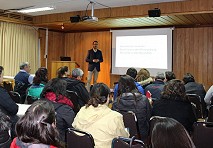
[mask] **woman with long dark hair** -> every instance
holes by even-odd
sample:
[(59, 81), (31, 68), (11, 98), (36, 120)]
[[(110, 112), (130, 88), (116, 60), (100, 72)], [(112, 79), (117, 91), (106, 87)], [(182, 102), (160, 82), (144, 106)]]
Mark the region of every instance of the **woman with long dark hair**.
[(158, 117), (156, 116), (151, 119), (151, 123), (153, 121), (154, 123), (153, 128), (151, 132), (151, 140), (152, 148), (195, 148), (195, 146), (193, 142), (188, 133), (182, 124), (181, 124), (177, 121), (171, 118), (163, 117)]
[(31, 85), (28, 89), (27, 95), (35, 98), (36, 99), (40, 98), (40, 95), (45, 85), (48, 81), (47, 75), (48, 73), (46, 68), (42, 67), (43, 68), (40, 68), (36, 71), (35, 76), (33, 79), (33, 82), (32, 87)]
[(11, 145), (11, 148), (36, 147), (47, 147), (54, 148), (58, 147), (58, 148), (62, 147), (60, 142), (59, 140), (59, 136), (58, 132), (56, 128), (56, 119), (55, 112), (54, 108), (52, 104), (46, 101), (42, 100), (38, 100), (31, 105), (17, 123), (16, 128), (17, 138), (14, 139)]
[(65, 141), (65, 133), (67, 129), (67, 128), (71, 127), (71, 125), (74, 119), (75, 115), (75, 114), (72, 108), (74, 107), (72, 102), (71, 101), (71, 100), (66, 97), (66, 89), (67, 85), (66, 81), (59, 78), (53, 78), (55, 79), (51, 79), (45, 86), (41, 94), (41, 98), (44, 98), (50, 101), (53, 105), (57, 114), (56, 119), (57, 117), (57, 123), (56, 125), (58, 129), (60, 136), (61, 140), (64, 141)]
[(139, 92), (136, 86), (133, 78), (127, 75), (123, 76), (121, 76), (118, 83), (118, 94), (117, 98), (113, 104), (113, 110), (115, 110), (119, 112), (127, 111), (131, 111), (135, 114), (137, 118), (140, 135), (142, 140), (144, 140), (147, 138), (149, 129), (149, 120), (151, 116), (151, 106), (147, 98)]

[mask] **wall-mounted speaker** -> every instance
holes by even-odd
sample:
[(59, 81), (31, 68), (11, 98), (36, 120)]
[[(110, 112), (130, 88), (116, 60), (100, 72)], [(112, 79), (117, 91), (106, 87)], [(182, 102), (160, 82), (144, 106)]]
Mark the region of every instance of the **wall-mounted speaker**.
[(80, 22), (81, 19), (79, 15), (75, 16), (70, 17), (71, 24), (72, 23)]
[(160, 9), (156, 8), (152, 10), (148, 10), (148, 13), (149, 17), (160, 17), (161, 13)]

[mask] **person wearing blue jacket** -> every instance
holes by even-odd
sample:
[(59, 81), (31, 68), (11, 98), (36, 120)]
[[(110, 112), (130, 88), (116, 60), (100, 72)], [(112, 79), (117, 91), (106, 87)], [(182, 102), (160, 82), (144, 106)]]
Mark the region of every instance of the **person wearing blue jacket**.
[[(137, 75), (137, 70), (134, 68), (129, 68), (126, 73), (126, 75), (129, 75), (130, 76), (135, 80), (135, 79)], [(143, 88), (139, 83), (135, 81), (135, 83), (136, 86), (139, 92), (141, 92), (144, 96), (145, 93)], [(114, 101), (116, 99), (118, 91), (118, 84), (116, 84), (114, 88), (114, 96), (113, 94)]]

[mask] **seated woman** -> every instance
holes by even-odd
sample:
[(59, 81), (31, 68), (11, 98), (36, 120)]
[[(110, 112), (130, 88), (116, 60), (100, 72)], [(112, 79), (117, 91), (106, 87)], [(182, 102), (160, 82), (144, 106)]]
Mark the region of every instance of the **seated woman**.
[(173, 118), (179, 122), (185, 127), (188, 132), (192, 131), (192, 126), (193, 124), (196, 120), (195, 114), (193, 112), (192, 106), (190, 102), (188, 100), (186, 96), (185, 89), (183, 82), (180, 80), (175, 79), (168, 81), (168, 82), (165, 86), (162, 93), (161, 98), (160, 100), (156, 100), (153, 105), (152, 114), (153, 116), (157, 116), (168, 117)]
[(47, 73), (48, 75), (47, 70), (46, 68), (40, 68), (36, 71), (35, 76), (33, 79), (33, 82), (32, 87), (31, 85), (28, 89), (27, 95), (30, 96), (34, 97), (32, 98), (39, 99), (40, 97), (40, 95), (45, 85), (48, 82)]
[(66, 66), (62, 66), (64, 67), (60, 67), (57, 72), (58, 76), (56, 77), (61, 78), (65, 79), (68, 78), (68, 77), (70, 74), (69, 68)]
[(145, 87), (152, 83), (153, 82), (153, 78), (150, 76), (150, 72), (145, 68), (144, 68), (140, 69), (140, 70), (137, 74), (136, 78), (135, 78), (138, 83), (145, 89)]
[(121, 76), (118, 83), (118, 94), (117, 98), (113, 104), (113, 110), (117, 110), (119, 112), (126, 111), (130, 111), (134, 112), (137, 118), (140, 135), (142, 140), (146, 140), (147, 136), (148, 136), (149, 126), (149, 120), (151, 116), (151, 106), (147, 98), (139, 92), (134, 82), (134, 79), (131, 77), (127, 75), (125, 76)]
[(90, 97), (91, 97), (87, 105), (81, 108), (74, 120), (73, 124), (72, 124), (74, 128), (85, 131), (89, 133), (93, 136), (95, 143), (95, 147), (100, 148), (109, 148), (111, 147), (112, 139), (118, 136), (128, 137), (129, 133), (125, 131), (124, 123), (123, 122), (123, 118), (121, 114), (117, 112), (113, 111), (109, 108), (108, 107), (110, 90), (107, 85), (106, 85), (102, 83), (99, 83), (95, 84), (90, 92)]
[(72, 103), (66, 96), (66, 88), (67, 84), (66, 81), (58, 78), (53, 78), (55, 79), (50, 80), (45, 86), (41, 94), (41, 98), (44, 98), (50, 101), (53, 105), (57, 114), (56, 119), (56, 125), (60, 135), (61, 140), (64, 141), (65, 141), (65, 133), (67, 129), (67, 128), (71, 127), (71, 125), (74, 119), (75, 115), (75, 114), (72, 108), (73, 108), (73, 104)]
[(62, 147), (59, 140), (59, 136), (58, 132), (56, 128), (56, 121), (55, 112), (54, 108), (52, 104), (46, 101), (42, 100), (37, 100), (39, 101), (34, 102), (27, 110), (24, 116), (22, 116), (18, 122), (17, 121), (16, 128), (17, 138), (14, 138), (12, 143), (11, 144), (11, 148), (28, 148), (26, 147), (32, 148), (36, 147), (43, 148), (47, 147), (51, 148)]
[(0, 148), (9, 148), (11, 143), (11, 135), (10, 137), (11, 125), (10, 118), (6, 115), (0, 110)]
[(152, 148), (195, 148), (195, 146), (187, 131), (185, 130), (184, 126), (177, 121), (171, 118), (161, 117), (156, 117), (158, 116), (151, 118), (151, 122), (153, 119), (154, 123), (153, 128), (151, 134), (151, 140)]
[[(8, 93), (6, 89), (5, 89), (0, 85), (0, 107), (1, 111), (7, 115), (8, 116), (9, 116), (12, 123), (11, 128), (11, 135), (13, 139), (15, 135), (15, 125), (19, 118), (17, 115), (18, 110), (19, 108), (18, 106), (13, 100)], [(3, 82), (3, 73), (4, 69), (1, 65), (0, 67), (0, 84)]]

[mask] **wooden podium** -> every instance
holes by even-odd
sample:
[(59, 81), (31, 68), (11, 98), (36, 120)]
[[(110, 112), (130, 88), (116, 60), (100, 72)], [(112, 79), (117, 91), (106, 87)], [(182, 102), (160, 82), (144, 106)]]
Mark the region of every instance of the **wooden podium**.
[(60, 67), (67, 66), (69, 67), (70, 72), (75, 68), (81, 67), (76, 63), (78, 62), (72, 61), (52, 61), (51, 64), (51, 79), (54, 78), (58, 77), (57, 76), (57, 71)]

